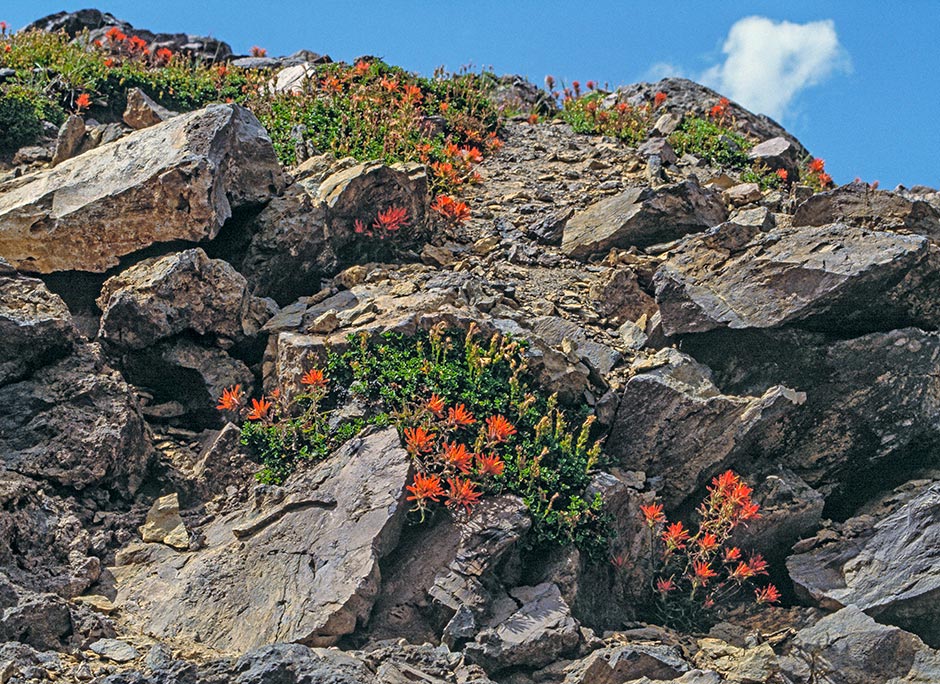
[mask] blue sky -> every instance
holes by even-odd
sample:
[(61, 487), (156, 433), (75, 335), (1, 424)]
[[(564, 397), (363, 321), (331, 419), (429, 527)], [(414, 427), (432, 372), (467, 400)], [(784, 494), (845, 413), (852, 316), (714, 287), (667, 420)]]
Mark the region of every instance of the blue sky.
[[(608, 0), (574, 3), (549, 0), (480, 0), (464, 3), (441, 0), (288, 0), (280, 3), (257, 0), (99, 0), (97, 7), (149, 30), (209, 34), (227, 41), (240, 53), (256, 44), (272, 54), (288, 54), (303, 48), (348, 61), (361, 54), (373, 54), (411, 70), (429, 74), (439, 64), (454, 69), (466, 63), (492, 67), (499, 73), (520, 73), (541, 84), (546, 73), (561, 79), (626, 84), (668, 72), (710, 82), (747, 107), (771, 113), (815, 154), (823, 158), (837, 183), (860, 177), (889, 189), (898, 184), (940, 186), (940, 42), (935, 38), (940, 21), (940, 2), (925, 0), (900, 3), (803, 1), (643, 2)], [(17, 28), (47, 13), (96, 5), (86, 1), (7, 0), (0, 9), (0, 19)]]

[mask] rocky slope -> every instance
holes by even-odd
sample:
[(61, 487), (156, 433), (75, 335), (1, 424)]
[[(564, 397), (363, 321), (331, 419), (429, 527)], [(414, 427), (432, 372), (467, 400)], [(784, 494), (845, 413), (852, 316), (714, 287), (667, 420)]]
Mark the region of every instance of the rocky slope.
[[(0, 182), (0, 681), (165, 682), (507, 683), (940, 682), (940, 515), (940, 325), (940, 194), (928, 188), (881, 190), (857, 183), (818, 192), (796, 180), (807, 151), (776, 123), (727, 102), (739, 131), (756, 143), (750, 155), (787, 171), (790, 181), (769, 189), (741, 181), (741, 171), (673, 150), (668, 135), (689, 118), (707, 115), (720, 96), (691, 82), (674, 79), (608, 93), (612, 103), (666, 98), (657, 120), (640, 143), (574, 132), (562, 119), (507, 118), (500, 127), (503, 148), (478, 164), (484, 182), (467, 187), (468, 222), (447, 221), (434, 210), (426, 167), (317, 156), (283, 169), (266, 131), (248, 108), (219, 103), (174, 117), (141, 94), (128, 97), (131, 126), (111, 125), (111, 139), (80, 147), (86, 121), (69, 118), (58, 133), (56, 164), (26, 151)], [(600, 558), (570, 543), (532, 554), (533, 515), (526, 501), (510, 493), (485, 496), (467, 515), (443, 512), (417, 525), (408, 496), (418, 466), (394, 426), (368, 425), (324, 459), (302, 465), (280, 485), (257, 483), (258, 462), (214, 406), (233, 385), (256, 397), (295, 385), (310, 358), (348, 345), (348, 335), (429, 330), (438, 324), (526, 338), (534, 378), (566, 406), (590, 410), (604, 450), (584, 495), (601, 497), (610, 546)], [(641, 506), (660, 500), (672, 517), (689, 515), (713, 478), (731, 468), (752, 485), (762, 512), (740, 539), (769, 558), (784, 603), (758, 612), (738, 604), (709, 629), (679, 631), (641, 619), (650, 581)], [(405, 207), (420, 245), (377, 252), (355, 221), (392, 207)], [(75, 13), (40, 20), (44, 30), (131, 28), (108, 15)], [(155, 43), (226, 61), (229, 47), (196, 36), (147, 36)], [(492, 97), (536, 98), (534, 87), (509, 78)], [(272, 58), (265, 68), (297, 65)]]

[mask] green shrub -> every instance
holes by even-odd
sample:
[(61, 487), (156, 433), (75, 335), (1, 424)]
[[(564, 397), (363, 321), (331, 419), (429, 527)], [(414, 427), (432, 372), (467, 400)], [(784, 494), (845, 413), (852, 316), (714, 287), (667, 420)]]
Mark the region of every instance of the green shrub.
[(42, 107), (37, 105), (35, 97), (23, 89), (11, 89), (0, 94), (0, 149), (7, 151), (14, 151), (20, 147), (33, 144), (38, 140), (42, 133)]
[(669, 137), (669, 142), (680, 156), (687, 153), (693, 154), (707, 163), (718, 167), (732, 169), (743, 169), (751, 165), (746, 152), (754, 145), (748, 138), (716, 121), (697, 117), (686, 117), (678, 130)]

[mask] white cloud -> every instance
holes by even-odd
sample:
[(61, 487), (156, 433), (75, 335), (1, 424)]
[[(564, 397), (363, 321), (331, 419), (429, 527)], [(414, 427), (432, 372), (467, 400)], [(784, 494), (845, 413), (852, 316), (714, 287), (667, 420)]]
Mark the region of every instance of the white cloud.
[(775, 22), (765, 17), (751, 16), (737, 21), (731, 28), (722, 49), (726, 57), (724, 62), (709, 69), (699, 78), (702, 82), (750, 109), (780, 119), (786, 114), (792, 101), (802, 89), (821, 83), (835, 72), (850, 70), (850, 59), (839, 42), (833, 20), (827, 20), (798, 24), (785, 21)]
[(680, 67), (668, 62), (658, 62), (650, 67), (647, 71), (645, 76), (645, 80), (651, 81), (657, 81), (669, 77), (681, 77), (686, 76)]

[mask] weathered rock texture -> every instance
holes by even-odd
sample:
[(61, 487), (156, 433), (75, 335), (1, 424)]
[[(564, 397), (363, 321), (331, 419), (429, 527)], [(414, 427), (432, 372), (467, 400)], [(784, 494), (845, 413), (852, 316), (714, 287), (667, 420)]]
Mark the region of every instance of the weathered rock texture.
[(129, 620), (151, 635), (163, 638), (190, 638), (197, 634), (203, 643), (222, 650), (244, 650), (281, 640), (316, 645), (330, 645), (366, 621), (380, 586), (379, 560), (395, 548), (403, 522), (411, 464), (395, 429), (390, 428), (351, 440), (322, 466), (300, 474), (283, 489), (274, 489), (250, 508), (221, 518), (203, 529), (206, 548), (183, 556), (164, 546), (146, 545), (123, 552), (120, 565), (112, 569), (118, 581), (118, 601)]
[(46, 273), (67, 270), (103, 272), (119, 263), (119, 258), (155, 243), (179, 240), (196, 241), (214, 237), (235, 208), (263, 203), (282, 190), (285, 181), (269, 138), (252, 113), (236, 105), (213, 105), (127, 136), (22, 180), (12, 189), (0, 193), (0, 253), (20, 271)]

